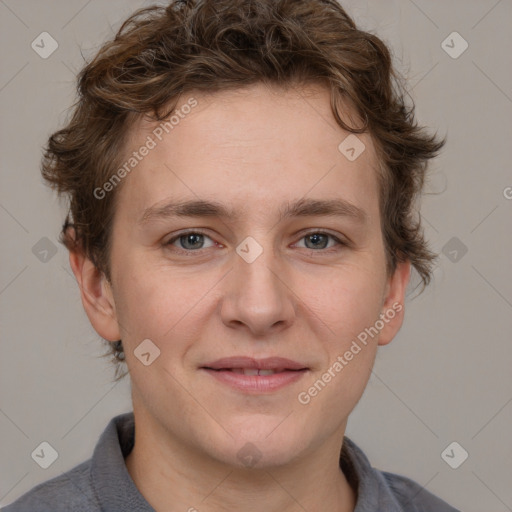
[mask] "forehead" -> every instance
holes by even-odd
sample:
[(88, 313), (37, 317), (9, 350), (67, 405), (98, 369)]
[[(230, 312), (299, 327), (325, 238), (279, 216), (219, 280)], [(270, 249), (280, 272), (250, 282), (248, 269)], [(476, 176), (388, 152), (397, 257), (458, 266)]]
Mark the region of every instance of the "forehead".
[[(368, 134), (354, 135), (341, 129), (336, 123), (331, 111), (329, 89), (312, 85), (305, 88), (269, 88), (261, 83), (250, 87), (207, 94), (192, 90), (180, 98), (172, 115), (167, 121), (157, 122), (142, 119), (132, 126), (126, 152), (127, 157), (149, 143), (151, 148), (125, 180), (119, 203), (131, 206), (125, 213), (137, 221), (150, 206), (164, 203), (168, 197), (196, 200), (213, 200), (230, 205), (229, 211), (254, 215), (252, 202), (260, 206), (259, 215), (272, 211), (282, 216), (283, 206), (301, 198), (328, 199), (341, 198), (367, 212), (369, 218), (378, 216), (377, 160), (371, 138)], [(350, 124), (355, 114), (347, 107), (340, 113)]]

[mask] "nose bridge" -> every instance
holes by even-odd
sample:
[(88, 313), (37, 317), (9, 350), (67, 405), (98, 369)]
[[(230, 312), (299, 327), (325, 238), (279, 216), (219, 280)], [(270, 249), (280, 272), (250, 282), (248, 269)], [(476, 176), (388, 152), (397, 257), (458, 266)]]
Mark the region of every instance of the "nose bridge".
[(233, 325), (242, 323), (255, 333), (263, 334), (269, 330), (281, 326), (289, 325), (292, 321), (295, 309), (291, 292), (283, 281), (285, 277), (280, 268), (280, 262), (275, 256), (270, 237), (261, 235), (258, 240), (250, 236), (243, 240), (236, 248), (233, 271), (230, 273), (229, 292), (224, 298), (222, 313), (224, 322)]

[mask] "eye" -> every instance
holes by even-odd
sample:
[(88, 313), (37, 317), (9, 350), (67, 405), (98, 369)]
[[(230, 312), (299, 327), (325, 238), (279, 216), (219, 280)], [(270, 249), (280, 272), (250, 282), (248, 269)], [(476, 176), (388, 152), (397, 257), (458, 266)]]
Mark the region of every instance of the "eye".
[[(204, 247), (204, 239), (207, 238), (213, 240), (201, 231), (197, 230), (183, 232), (175, 236), (167, 241), (164, 245), (167, 246), (175, 246), (176, 241), (179, 244), (178, 249), (188, 252), (197, 252), (201, 249), (207, 248), (209, 247)], [(211, 241), (214, 243), (210, 247), (214, 246), (215, 242)]]
[(348, 245), (337, 237), (329, 233), (320, 231), (316, 231), (305, 234), (301, 239), (306, 241), (306, 248), (315, 250), (320, 249), (327, 249), (328, 239), (330, 238), (335, 241), (337, 245), (344, 246)]
[[(191, 253), (198, 252), (202, 249), (213, 247), (218, 244), (211, 239), (207, 234), (200, 230), (196, 229), (179, 233), (164, 243), (164, 247), (174, 246), (178, 252)], [(343, 241), (339, 238), (327, 232), (319, 231), (313, 231), (304, 235), (300, 240), (305, 240), (305, 248), (317, 251), (327, 249), (333, 249), (333, 245), (329, 246), (329, 238), (334, 242), (334, 246), (348, 246), (348, 243)], [(209, 239), (211, 242), (210, 246), (205, 246), (205, 239)], [(327, 253), (332, 251), (323, 251)]]

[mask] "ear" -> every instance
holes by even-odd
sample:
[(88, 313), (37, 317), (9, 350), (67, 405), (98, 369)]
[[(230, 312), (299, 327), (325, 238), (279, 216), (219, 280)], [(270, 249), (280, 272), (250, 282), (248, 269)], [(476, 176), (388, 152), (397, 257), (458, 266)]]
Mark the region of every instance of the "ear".
[(391, 342), (403, 324), (405, 309), (405, 295), (408, 282), (409, 282), (411, 270), (411, 262), (408, 260), (404, 262), (399, 262), (393, 274), (388, 279), (382, 309), (381, 318), (385, 325), (380, 332), (378, 345), (385, 345)]
[(98, 269), (91, 260), (84, 255), (82, 251), (78, 249), (70, 251), (69, 256), (70, 265), (79, 285), (83, 307), (92, 325), (98, 334), (103, 338), (109, 341), (116, 341), (121, 339), (115, 308), (115, 303), (113, 298), (112, 289), (103, 272)]

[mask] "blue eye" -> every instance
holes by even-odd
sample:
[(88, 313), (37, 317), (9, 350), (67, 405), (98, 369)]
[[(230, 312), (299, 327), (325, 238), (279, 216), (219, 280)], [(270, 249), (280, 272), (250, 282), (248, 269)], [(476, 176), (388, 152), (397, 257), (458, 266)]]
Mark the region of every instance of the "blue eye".
[(206, 248), (202, 246), (204, 243), (204, 237), (212, 239), (200, 231), (195, 230), (182, 233), (170, 239), (165, 245), (174, 245), (174, 242), (178, 241), (179, 242), (182, 250), (187, 251), (197, 252), (197, 250)]
[[(306, 240), (306, 248), (315, 250), (320, 249), (327, 249), (326, 244), (328, 244), (328, 240), (329, 238), (335, 241), (340, 245), (345, 245), (343, 242), (333, 235), (323, 232), (317, 231), (315, 232), (311, 232), (302, 237), (301, 240)], [(308, 247), (308, 240), (312, 245)]]
[[(178, 252), (191, 253), (219, 245), (215, 242), (205, 233), (197, 229), (180, 233), (163, 244), (167, 247), (174, 246)], [(337, 237), (329, 233), (321, 231), (313, 231), (302, 236), (299, 240), (306, 240), (305, 248), (317, 252), (332, 252), (325, 249), (331, 249), (335, 246), (347, 246), (348, 244)], [(212, 243), (208, 246), (205, 246), (205, 239), (209, 239)], [(335, 242), (333, 245), (329, 246), (329, 238)]]

